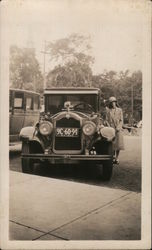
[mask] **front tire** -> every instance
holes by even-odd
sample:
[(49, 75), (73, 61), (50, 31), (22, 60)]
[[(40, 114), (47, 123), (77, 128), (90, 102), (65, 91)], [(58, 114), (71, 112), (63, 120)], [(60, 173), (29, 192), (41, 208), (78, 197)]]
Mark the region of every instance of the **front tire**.
[(107, 181), (109, 181), (111, 179), (113, 170), (113, 164), (112, 160), (110, 160), (103, 162), (103, 164), (102, 169), (103, 167), (102, 172), (102, 180)]
[[(22, 172), (25, 173), (31, 174), (34, 173), (34, 161), (32, 159), (26, 158), (22, 158), (21, 160), (22, 168)], [(27, 154), (30, 153), (30, 148), (28, 142), (23, 142), (22, 145), (22, 152), (23, 154)]]
[(22, 172), (24, 173), (33, 174), (34, 172), (34, 164), (31, 159), (23, 159), (22, 157)]
[(105, 151), (99, 152), (101, 154), (107, 154), (109, 155), (111, 159), (101, 162), (102, 163), (98, 166), (99, 168), (100, 176), (103, 181), (109, 181), (111, 179), (113, 170), (113, 146), (112, 142), (110, 143), (105, 143), (105, 145), (103, 147)]

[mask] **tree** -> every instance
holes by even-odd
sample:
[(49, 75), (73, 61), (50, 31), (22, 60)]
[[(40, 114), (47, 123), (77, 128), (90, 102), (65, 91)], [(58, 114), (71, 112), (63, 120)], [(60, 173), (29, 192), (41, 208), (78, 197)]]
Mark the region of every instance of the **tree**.
[(35, 55), (35, 50), (32, 48), (19, 48), (16, 46), (11, 46), (10, 51), (10, 80), (12, 87), (21, 89), (25, 89), (34, 90), (40, 92), (42, 91), (43, 87), (43, 79), (38, 62)]
[(51, 70), (47, 76), (47, 86), (50, 87), (89, 87), (91, 83), (92, 77), (92, 72), (90, 67), (86, 64), (82, 64), (74, 62), (70, 62), (63, 66), (60, 66), (62, 65), (56, 66), (52, 71)]
[(100, 88), (103, 94), (105, 99), (107, 99), (111, 96), (116, 96), (116, 92), (117, 78), (117, 72), (113, 71), (108, 71), (104, 70), (104, 72), (102, 74), (96, 75), (92, 77), (92, 86), (99, 88)]
[[(92, 76), (92, 86), (97, 87), (101, 89), (103, 98), (107, 100), (111, 96), (116, 96), (117, 99), (119, 104), (122, 108), (124, 113), (124, 116), (127, 117), (129, 123), (133, 121), (133, 119), (137, 121), (141, 119), (142, 117), (142, 72), (140, 71), (136, 71), (131, 74), (128, 69), (127, 71), (114, 72), (116, 71), (105, 71), (101, 74)], [(133, 106), (133, 110), (132, 109)]]
[(51, 62), (55, 65), (54, 69), (49, 72), (47, 76), (47, 86), (51, 87), (52, 86), (57, 86), (78, 87), (76, 86), (82, 87), (87, 86), (87, 87), (91, 86), (92, 76), (91, 64), (93, 63), (94, 59), (90, 54), (91, 53), (90, 38), (88, 37), (77, 34), (71, 34), (69, 37), (57, 40), (48, 44), (48, 48), (47, 48), (51, 55), (51, 59), (50, 57)]
[(75, 34), (71, 34), (69, 37), (60, 39), (57, 40), (48, 44), (47, 49), (51, 56), (50, 60), (57, 65), (62, 65), (62, 66), (69, 62), (73, 62), (77, 63), (86, 64), (90, 66), (94, 61), (94, 58), (90, 55), (91, 53), (90, 37), (77, 34), (73, 33)]

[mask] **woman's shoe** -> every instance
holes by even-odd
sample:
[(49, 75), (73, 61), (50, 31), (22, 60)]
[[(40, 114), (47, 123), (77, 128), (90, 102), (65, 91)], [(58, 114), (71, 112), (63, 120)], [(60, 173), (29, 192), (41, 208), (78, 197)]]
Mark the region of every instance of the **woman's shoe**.
[(115, 164), (119, 165), (119, 160), (117, 158), (115, 161)]
[(113, 164), (115, 164), (119, 165), (119, 160), (118, 159), (114, 159), (113, 162)]
[(113, 160), (113, 164), (116, 164), (116, 160), (114, 158)]

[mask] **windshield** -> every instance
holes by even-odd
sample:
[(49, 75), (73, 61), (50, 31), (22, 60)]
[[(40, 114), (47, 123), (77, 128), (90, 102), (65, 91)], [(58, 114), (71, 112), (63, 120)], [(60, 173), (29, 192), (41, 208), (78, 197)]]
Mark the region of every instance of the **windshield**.
[(64, 108), (64, 104), (66, 101), (70, 101), (72, 106), (73, 106), (73, 110), (84, 112), (88, 112), (89, 113), (93, 112), (97, 112), (98, 106), (98, 95), (96, 94), (83, 94), (79, 93), (81, 94), (54, 94), (46, 95), (45, 98), (45, 107), (46, 112), (51, 112), (49, 113), (54, 114), (63, 110)]

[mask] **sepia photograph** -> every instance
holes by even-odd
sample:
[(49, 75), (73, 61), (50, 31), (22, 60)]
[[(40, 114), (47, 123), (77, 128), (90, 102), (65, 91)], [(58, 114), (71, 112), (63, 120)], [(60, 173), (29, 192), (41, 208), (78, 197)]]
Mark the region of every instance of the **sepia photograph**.
[(4, 0), (0, 2), (1, 12), (1, 73), (1, 145), (1, 181), (2, 205), (1, 228), (2, 249), (151, 249), (150, 239), (151, 217), (150, 203), (151, 197), (151, 87), (151, 1), (131, 0), (36, 0)]

